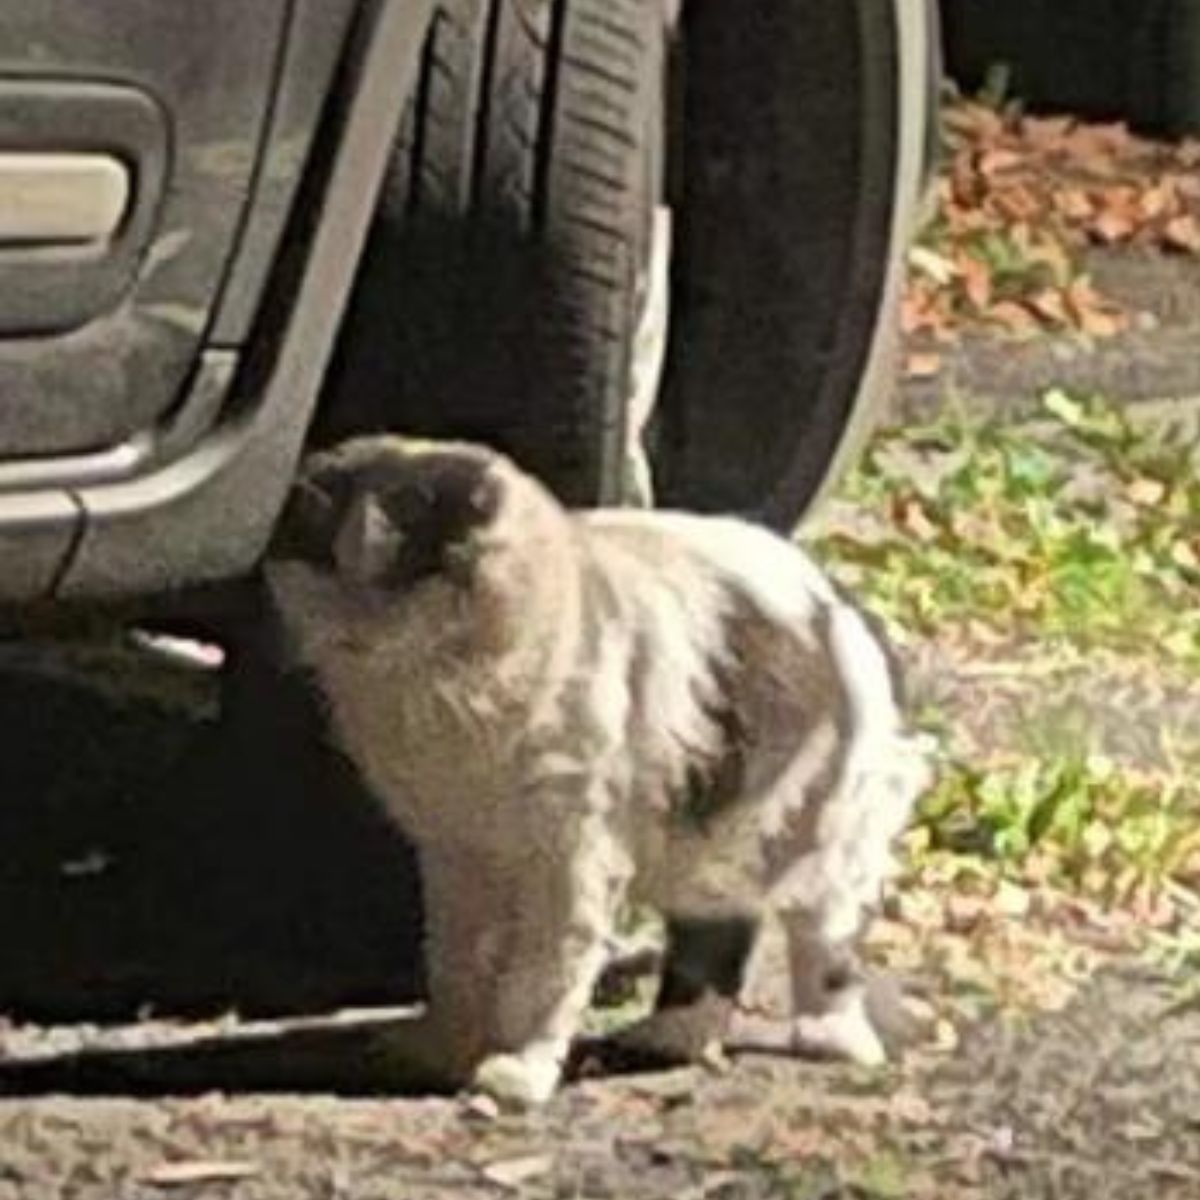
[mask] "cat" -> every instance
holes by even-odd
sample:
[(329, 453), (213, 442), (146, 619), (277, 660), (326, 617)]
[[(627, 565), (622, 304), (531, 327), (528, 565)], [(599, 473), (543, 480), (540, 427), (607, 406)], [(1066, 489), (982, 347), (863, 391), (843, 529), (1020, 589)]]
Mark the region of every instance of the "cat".
[[(298, 659), (327, 699), (334, 736), (418, 850), (425, 910), (429, 1016), (419, 1040), (452, 1080), (519, 1103), (539, 1104), (555, 1093), (571, 1043), (605, 963), (619, 910), (630, 900), (652, 906), (665, 917), (668, 940), (657, 1005), (661, 1014), (704, 1009), (733, 1045), (741, 1022), (747, 1040), (795, 1053), (832, 1053), (874, 1064), (886, 1054), (868, 1010), (855, 944), (890, 866), (891, 848), (928, 776), (926, 746), (904, 728), (887, 650), (867, 622), (795, 544), (740, 519), (632, 510), (569, 511), (507, 458), (475, 444), (359, 437), (308, 459), (284, 512), (266, 567), (268, 585)], [(771, 1021), (741, 1011), (761, 930), (773, 923), (786, 939), (792, 1011)]]

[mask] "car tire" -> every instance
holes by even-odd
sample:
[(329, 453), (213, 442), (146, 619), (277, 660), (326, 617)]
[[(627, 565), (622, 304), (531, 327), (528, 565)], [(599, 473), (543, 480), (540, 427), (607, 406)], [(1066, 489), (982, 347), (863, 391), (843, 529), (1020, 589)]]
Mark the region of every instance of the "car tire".
[(820, 504), (882, 410), (891, 386), (904, 258), (929, 157), (929, 121), (935, 65), (931, 13), (909, 0), (764, 0), (737, 8), (716, 0), (689, 0), (679, 23), (681, 70), (671, 72), (678, 97), (669, 198), (677, 219), (673, 248), (670, 345), (657, 411), (656, 490), (659, 501), (671, 507), (742, 515), (787, 532)]
[(418, 435), (478, 438), (506, 450), (573, 504), (611, 503), (624, 499), (633, 351), (655, 216), (660, 201), (664, 103), (664, 16), (658, 5), (642, 0), (443, 0), (427, 42), (420, 85), (408, 104), (314, 435), (318, 445), (364, 430), (399, 429)]

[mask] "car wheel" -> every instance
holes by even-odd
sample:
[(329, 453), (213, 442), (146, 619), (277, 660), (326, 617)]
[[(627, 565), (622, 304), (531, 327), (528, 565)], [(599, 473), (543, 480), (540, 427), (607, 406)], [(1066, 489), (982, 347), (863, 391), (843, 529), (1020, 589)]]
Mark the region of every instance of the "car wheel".
[(546, 480), (570, 504), (648, 499), (648, 474), (639, 436), (657, 387), (664, 343), (670, 220), (663, 207), (664, 12), (646, 0), (443, 0), (427, 43), (420, 87), (407, 106), (358, 284), (347, 316), (314, 440), (322, 444), (367, 429), (399, 429), (416, 434), (478, 438), (498, 445)]
[(668, 359), (657, 409), (656, 486), (661, 503), (687, 509), (739, 513), (786, 531), (811, 512), (855, 453), (890, 390), (903, 262), (928, 157), (935, 32), (926, 6), (905, 0), (763, 0), (734, 8), (717, 0), (688, 0), (680, 22), (681, 70), (674, 71), (678, 136), (669, 192), (677, 219), (672, 264), (672, 320)]

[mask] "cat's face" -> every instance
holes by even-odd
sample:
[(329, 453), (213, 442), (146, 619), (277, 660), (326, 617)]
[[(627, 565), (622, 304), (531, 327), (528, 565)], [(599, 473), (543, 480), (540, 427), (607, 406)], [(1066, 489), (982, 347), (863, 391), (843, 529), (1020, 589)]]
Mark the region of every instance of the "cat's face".
[(503, 457), (475, 445), (418, 443), (383, 436), (357, 439), (308, 459), (287, 503), (269, 552), (268, 579), (286, 617), (320, 635), (368, 650), (405, 642), (409, 651), (467, 635), (488, 614), (481, 605), (484, 578), (494, 584), (520, 555), (513, 551), (561, 515), (551, 498)]

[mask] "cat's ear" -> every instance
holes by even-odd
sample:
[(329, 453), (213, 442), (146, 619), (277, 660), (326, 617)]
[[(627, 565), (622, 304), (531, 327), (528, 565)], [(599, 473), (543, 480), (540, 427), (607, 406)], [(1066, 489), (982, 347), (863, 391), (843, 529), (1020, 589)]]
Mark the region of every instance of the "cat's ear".
[(344, 472), (318, 460), (303, 469), (288, 495), (282, 512), (276, 524), (268, 551), (269, 557), (278, 560), (299, 560), (319, 565), (332, 566), (335, 541), (352, 492), (350, 480)]

